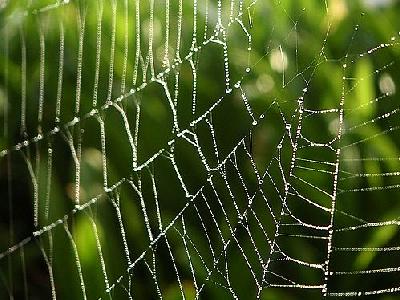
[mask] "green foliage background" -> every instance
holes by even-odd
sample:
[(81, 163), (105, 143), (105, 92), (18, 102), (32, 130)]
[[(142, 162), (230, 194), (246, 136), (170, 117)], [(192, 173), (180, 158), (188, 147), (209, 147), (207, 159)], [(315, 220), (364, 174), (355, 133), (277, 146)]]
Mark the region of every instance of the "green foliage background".
[[(127, 264), (116, 213), (111, 200), (119, 198), (132, 261), (148, 248), (149, 242), (138, 195), (125, 181), (115, 193), (104, 193), (99, 121), (96, 117), (87, 117), (92, 108), (96, 65), (97, 1), (77, 0), (46, 12), (34, 13), (53, 1), (33, 1), (28, 9), (26, 1), (10, 1), (0, 12), (0, 118), (4, 134), (0, 138), (0, 150), (5, 149), (43, 133), (43, 140), (0, 158), (0, 253), (38, 229), (33, 226), (33, 186), (25, 158), (31, 161), (39, 182), (39, 229), (68, 214), (67, 223), (75, 241), (83, 271), (88, 299), (108, 298), (127, 299)], [(265, 113), (265, 118), (254, 126), (242, 98), (240, 89), (234, 88), (232, 93), (226, 93), (222, 46), (215, 43), (206, 44), (195, 56), (197, 75), (197, 111), (192, 115), (193, 72), (185, 56), (191, 50), (193, 33), (193, 1), (183, 1), (182, 41), (179, 52), (182, 62), (164, 78), (173, 95), (176, 73), (179, 77), (178, 116), (180, 129), (195, 130), (201, 140), (205, 158), (212, 166), (217, 163), (207, 125), (204, 121), (192, 129), (189, 123), (203, 115), (220, 97), (225, 98), (211, 114), (221, 159), (226, 157), (244, 136), (260, 172), (268, 169), (272, 177), (279, 177), (279, 170), (271, 166), (285, 127), (282, 117), (292, 124), (292, 134), (296, 129), (298, 98), (303, 96), (306, 109), (337, 109), (345, 90), (345, 110), (365, 104), (365, 109), (345, 115), (345, 128), (372, 120), (383, 113), (398, 108), (397, 94), (390, 95), (382, 102), (368, 102), (383, 94), (378, 83), (383, 73), (390, 74), (395, 86), (399, 86), (398, 44), (400, 6), (396, 0), (390, 5), (371, 8), (359, 1), (260, 0), (244, 12), (242, 21), (252, 37), (252, 47), (249, 55), (247, 37), (236, 22), (227, 31), (231, 87), (239, 80), (256, 118)], [(102, 41), (97, 98), (99, 107), (122, 96), (121, 105), (133, 129), (140, 106), (140, 130), (138, 142), (138, 163), (144, 163), (162, 148), (168, 149), (156, 160), (141, 171), (132, 172), (132, 153), (120, 114), (113, 108), (102, 109), (99, 115), (105, 125), (107, 153), (107, 179), (110, 186), (123, 178), (137, 183), (141, 180), (152, 229), (157, 233), (158, 227), (151, 180), (155, 178), (164, 226), (172, 221), (188, 200), (170, 163), (168, 141), (175, 140), (176, 161), (189, 192), (193, 193), (206, 183), (209, 175), (198, 157), (198, 153), (173, 132), (173, 117), (163, 87), (152, 81), (152, 71), (139, 68), (135, 83), (135, 1), (117, 1), (114, 63), (110, 60), (113, 22), (112, 1), (105, 0), (102, 21)], [(10, 292), (19, 300), (27, 293), (30, 299), (51, 298), (48, 271), (41, 249), (52, 259), (57, 298), (80, 299), (82, 294), (72, 246), (62, 225), (58, 225), (49, 233), (33, 239), (23, 247), (25, 268), (18, 250), (0, 259), (1, 282), (0, 299), (7, 298)], [(399, 160), (353, 162), (345, 159), (357, 157), (399, 157), (399, 137), (396, 130), (384, 131), (399, 125), (395, 116), (370, 123), (345, 135), (337, 146), (343, 146), (378, 135), (377, 139), (344, 150), (341, 155), (343, 169), (355, 173), (381, 173), (399, 170)], [(337, 208), (365, 220), (389, 220), (398, 218), (398, 189), (362, 193), (343, 193), (338, 199)], [(398, 226), (386, 226), (375, 230), (334, 236), (335, 245), (352, 247), (359, 243), (366, 247), (394, 246), (399, 237)], [(339, 270), (354, 268), (359, 270), (397, 265), (398, 253), (386, 257), (371, 251), (332, 256), (332, 269)], [(237, 248), (227, 253), (232, 285), (240, 299), (254, 299), (256, 294), (254, 281)], [(399, 279), (398, 272), (367, 277), (356, 275), (329, 282), (331, 290), (367, 290), (396, 285)], [(181, 295), (166, 243), (155, 248), (160, 286), (164, 299), (180, 299)], [(194, 299), (195, 290), (181, 237), (182, 225), (176, 225), (167, 235), (183, 279), (182, 285), (187, 299)], [(92, 208), (73, 214), (75, 167), (69, 146), (63, 137), (69, 131), (75, 143), (82, 138), (81, 181), (80, 204), (102, 195)], [(165, 2), (156, 0), (154, 8), (154, 61), (155, 75), (164, 70)], [(304, 120), (303, 127), (308, 138), (327, 142), (337, 130), (337, 116), (324, 114)], [(294, 256), (310, 261), (317, 261), (326, 256), (326, 247), (317, 242), (282, 238), (281, 246)], [(154, 282), (145, 264), (140, 262), (132, 271), (133, 293), (137, 299), (157, 299)], [(47, 135), (55, 126), (59, 57), (60, 22), (65, 26), (65, 42), (60, 121), (62, 134)], [(212, 263), (208, 240), (204, 237), (193, 207), (185, 216), (186, 230), (203, 254), (206, 262)], [(321, 290), (311, 290), (264, 288), (261, 299), (321, 299)], [(395, 177), (358, 178), (338, 182), (340, 190), (396, 185), (399, 180)], [(27, 132), (21, 132), (21, 30), (25, 38), (27, 60), (26, 107)], [(150, 1), (140, 1), (141, 52), (145, 60), (149, 49)], [(173, 63), (177, 53), (178, 1), (170, 1), (170, 41), (169, 64)], [(79, 16), (85, 16), (80, 111), (76, 113), (78, 53), (79, 49)], [(40, 27), (44, 34), (45, 52), (44, 111), (42, 124), (37, 122), (40, 88)], [(224, 299), (233, 296), (217, 283), (223, 282), (219, 273), (214, 273), (204, 288), (203, 299)], [(309, 284), (319, 279), (321, 275), (277, 263), (273, 267), (282, 274)], [(257, 181), (244, 151), (238, 151), (237, 158), (249, 191), (258, 190)], [(110, 285), (121, 275), (125, 275), (123, 281), (107, 296), (96, 243), (96, 229), (101, 243)], [(204, 191), (224, 235), (228, 238), (230, 234), (212, 188)], [(298, 169), (298, 176), (332, 191), (332, 177)], [(45, 217), (46, 181), (49, 144), (53, 150), (53, 160), (49, 217)], [(247, 195), (231, 166), (227, 171), (231, 187), (243, 209)], [(231, 198), (220, 177), (214, 181), (221, 200), (235, 223)], [(273, 235), (275, 230), (266, 206), (254, 206), (268, 234)], [(288, 65), (284, 73), (274, 69), (271, 56), (280, 49), (286, 53)], [(204, 1), (199, 1), (197, 43), (202, 44), (205, 28)], [(217, 1), (209, 0), (208, 38), (217, 22)], [(267, 260), (270, 249), (261, 232), (253, 231), (262, 258)], [(297, 206), (298, 212), (305, 220), (324, 220), (329, 216)], [(284, 167), (289, 167), (292, 150), (287, 138), (283, 144), (281, 161)], [(331, 161), (332, 153), (322, 150), (318, 153), (305, 149), (305, 157)], [(279, 197), (266, 185), (265, 190), (275, 211), (280, 211)], [(198, 282), (206, 281), (207, 273), (193, 253)], [(244, 232), (238, 232), (238, 238), (247, 253), (254, 247)], [(216, 252), (223, 250), (219, 235), (215, 228), (210, 233)], [(229, 2), (222, 1), (223, 25), (229, 22)], [(350, 226), (353, 221), (338, 213), (335, 220), (337, 225)], [(122, 80), (124, 75), (125, 33), (129, 41), (125, 84)], [(76, 116), (84, 119), (75, 125), (62, 128)], [(366, 52), (383, 43), (393, 43), (373, 53)], [(310, 187), (299, 185), (311, 198), (316, 196)], [(137, 89), (143, 82), (147, 86), (131, 95), (130, 88)], [(150, 251), (144, 256), (149, 265), (153, 258)], [(128, 10), (129, 30), (125, 32), (125, 17)], [(204, 224), (213, 225), (212, 217), (205, 217)], [(256, 253), (248, 254), (251, 262), (257, 261)], [(113, 77), (111, 93), (109, 77), (111, 65)], [(277, 190), (283, 190), (283, 183), (277, 179)], [(321, 198), (321, 204), (330, 207), (329, 200)], [(395, 299), (396, 295), (386, 295), (381, 299)], [(253, 269), (258, 274), (263, 271), (257, 266)], [(24, 275), (27, 279), (28, 291), (24, 286)], [(205, 215), (208, 208), (199, 207)], [(244, 1), (245, 8), (252, 2)]]

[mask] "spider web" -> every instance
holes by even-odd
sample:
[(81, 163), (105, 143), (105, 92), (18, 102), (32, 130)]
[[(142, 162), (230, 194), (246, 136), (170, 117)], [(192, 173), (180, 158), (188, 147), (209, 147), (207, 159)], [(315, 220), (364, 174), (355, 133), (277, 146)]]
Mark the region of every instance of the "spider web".
[[(1, 88), (3, 131), (1, 154), (2, 236), (0, 257), (3, 288), (2, 297), (94, 298), (228, 298), (261, 299), (278, 295), (305, 297), (376, 295), (398, 293), (398, 217), (395, 200), (398, 195), (400, 167), (397, 146), (399, 128), (394, 80), (390, 74), (397, 67), (398, 37), (394, 34), (379, 42), (366, 38), (364, 13), (358, 15), (343, 48), (330, 53), (330, 44), (339, 41), (340, 1), (320, 1), (318, 8), (322, 30), (314, 36), (319, 47), (306, 53), (301, 37), (317, 30), (306, 23), (314, 5), (301, 2), (291, 11), (287, 1), (132, 1), (0, 1), (2, 32)], [(379, 94), (369, 88), (379, 82)]]

